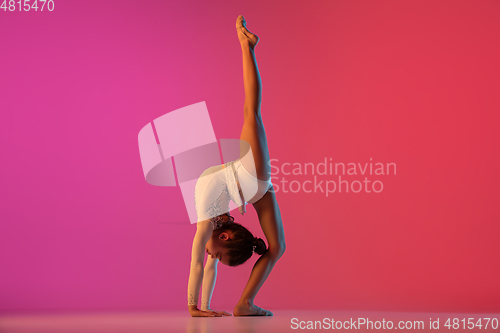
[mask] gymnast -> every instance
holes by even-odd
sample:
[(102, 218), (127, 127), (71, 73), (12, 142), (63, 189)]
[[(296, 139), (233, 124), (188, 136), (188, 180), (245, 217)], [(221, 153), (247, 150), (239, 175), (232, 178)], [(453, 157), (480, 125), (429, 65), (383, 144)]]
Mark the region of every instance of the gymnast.
[[(261, 80), (256, 62), (255, 51), (259, 38), (247, 29), (244, 17), (239, 15), (236, 22), (237, 35), (241, 46), (243, 62), (243, 76), (245, 96), (244, 105), (244, 120), (240, 140), (249, 144), (253, 159), (243, 158), (206, 169), (197, 181), (195, 192), (195, 201), (198, 218), (197, 229), (193, 241), (188, 289), (188, 307), (190, 315), (194, 317), (207, 316), (216, 317), (232, 315), (225, 311), (217, 311), (210, 308), (210, 303), (216, 279), (218, 262), (231, 266), (238, 266), (250, 258), (254, 252), (260, 256), (254, 266), (241, 296), (233, 311), (234, 316), (273, 316), (272, 312), (259, 307), (254, 304), (255, 297), (276, 263), (285, 251), (285, 240), (283, 226), (279, 208), (270, 178), (270, 161), (265, 130), (261, 116)], [(233, 217), (229, 214), (229, 200), (233, 200), (239, 207), (240, 213), (244, 214), (246, 202), (252, 204), (257, 213), (260, 224), (268, 244), (267, 248), (263, 239), (254, 237), (251, 232), (241, 225), (235, 222)], [(202, 287), (201, 305), (198, 309), (199, 288)], [(206, 263), (203, 268), (205, 251), (208, 255)], [(254, 185), (254, 190), (249, 190)]]

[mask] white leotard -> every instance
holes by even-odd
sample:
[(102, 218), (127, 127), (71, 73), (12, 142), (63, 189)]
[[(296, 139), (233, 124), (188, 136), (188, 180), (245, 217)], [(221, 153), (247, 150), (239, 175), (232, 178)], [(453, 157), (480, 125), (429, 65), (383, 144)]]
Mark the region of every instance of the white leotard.
[[(198, 218), (198, 222), (214, 218), (230, 211), (229, 204), (231, 200), (238, 206), (243, 206), (243, 213), (246, 202), (252, 204), (263, 198), (261, 197), (271, 188), (272, 184), (271, 180), (266, 181), (258, 179), (248, 172), (239, 160), (206, 169), (197, 181), (195, 191), (195, 202)], [(240, 186), (244, 202), (241, 201), (237, 183), (239, 181)], [(233, 178), (233, 163), (236, 174)]]

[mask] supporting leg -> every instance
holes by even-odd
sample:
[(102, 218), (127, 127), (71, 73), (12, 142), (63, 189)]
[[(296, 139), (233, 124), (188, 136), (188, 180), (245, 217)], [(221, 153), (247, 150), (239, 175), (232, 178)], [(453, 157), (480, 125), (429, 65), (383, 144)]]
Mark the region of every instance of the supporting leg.
[(235, 316), (262, 315), (271, 316), (273, 314), (269, 311), (261, 308), (254, 305), (254, 300), (258, 292), (271, 272), (277, 262), (284, 253), (286, 247), (285, 242), (284, 229), (278, 204), (276, 200), (274, 191), (268, 191), (262, 198), (253, 205), (258, 215), (261, 226), (268, 243), (268, 251), (258, 259), (253, 268), (251, 274), (238, 303), (233, 310)]

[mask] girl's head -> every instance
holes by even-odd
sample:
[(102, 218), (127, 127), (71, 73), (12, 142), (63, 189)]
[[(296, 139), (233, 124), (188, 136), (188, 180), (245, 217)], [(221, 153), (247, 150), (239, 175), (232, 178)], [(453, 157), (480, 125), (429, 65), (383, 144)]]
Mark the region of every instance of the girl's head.
[(214, 230), (211, 238), (207, 243), (206, 248), (206, 252), (214, 258), (218, 258), (222, 264), (233, 266), (237, 266), (242, 264), (250, 258), (254, 252), (262, 256), (267, 250), (265, 242), (260, 238), (254, 237), (250, 231), (238, 223), (227, 223)]

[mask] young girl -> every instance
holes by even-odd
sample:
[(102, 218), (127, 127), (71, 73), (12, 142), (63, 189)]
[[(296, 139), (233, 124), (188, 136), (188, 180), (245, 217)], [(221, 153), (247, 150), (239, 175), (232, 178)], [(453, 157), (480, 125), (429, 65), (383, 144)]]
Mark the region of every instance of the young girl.
[[(251, 164), (244, 158), (207, 169), (196, 183), (195, 198), (198, 217), (197, 229), (193, 242), (190, 273), (188, 285), (188, 306), (191, 316), (223, 316), (232, 314), (224, 311), (217, 311), (210, 309), (210, 302), (216, 279), (216, 271), (218, 262), (231, 266), (237, 266), (249, 259), (254, 252), (261, 256), (255, 264), (239, 301), (233, 310), (234, 316), (272, 316), (271, 312), (254, 305), (254, 299), (276, 263), (285, 251), (285, 241), (282, 220), (270, 178), (270, 161), (265, 130), (261, 116), (261, 82), (254, 51), (259, 38), (247, 29), (244, 17), (239, 15), (236, 22), (236, 28), (242, 51), (245, 98), (244, 107), (244, 122), (240, 139), (250, 144), (253, 160)], [(252, 204), (255, 209), (268, 244), (268, 248), (263, 240), (255, 237), (244, 227), (234, 222), (234, 218), (228, 214), (229, 200), (238, 201), (240, 206), (240, 213), (244, 212), (245, 202)], [(202, 287), (202, 297), (200, 310), (198, 306), (198, 298), (200, 287)], [(207, 261), (203, 269), (205, 251), (208, 255)], [(256, 179), (250, 172), (255, 171)], [(248, 190), (253, 186), (253, 191)]]

